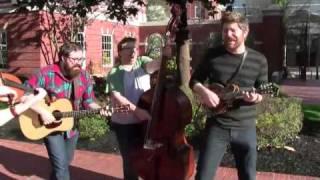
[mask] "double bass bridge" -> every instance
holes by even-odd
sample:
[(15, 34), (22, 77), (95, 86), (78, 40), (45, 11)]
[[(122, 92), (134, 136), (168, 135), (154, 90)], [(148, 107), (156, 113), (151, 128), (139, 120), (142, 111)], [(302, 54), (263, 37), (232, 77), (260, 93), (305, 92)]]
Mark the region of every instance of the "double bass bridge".
[(161, 143), (156, 142), (150, 139), (149, 139), (147, 140), (146, 140), (143, 146), (144, 149), (153, 150), (157, 149), (163, 146), (163, 144)]

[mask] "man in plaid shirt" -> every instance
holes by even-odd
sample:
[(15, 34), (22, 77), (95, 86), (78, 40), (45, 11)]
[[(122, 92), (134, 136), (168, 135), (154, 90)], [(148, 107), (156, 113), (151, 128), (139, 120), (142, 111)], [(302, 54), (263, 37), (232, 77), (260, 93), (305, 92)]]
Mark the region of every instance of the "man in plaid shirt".
[[(73, 104), (73, 108), (76, 110), (85, 109), (96, 109), (101, 107), (98, 104), (94, 102), (95, 97), (94, 95), (92, 82), (88, 72), (82, 70), (81, 66), (84, 60), (83, 55), (82, 48), (76, 44), (69, 42), (62, 45), (59, 52), (59, 63), (42, 68), (39, 73), (31, 77), (28, 81), (28, 85), (34, 88), (39, 87), (44, 88), (47, 92), (52, 101), (58, 98), (66, 98), (71, 100)], [(48, 152), (49, 157), (52, 167), (52, 171), (50, 179), (66, 180), (70, 179), (69, 170), (69, 166), (73, 158), (74, 153), (79, 135), (79, 132), (75, 129), (65, 132), (53, 132), (43, 139)], [(44, 124), (54, 123), (55, 119), (52, 114), (52, 113), (41, 107), (33, 107), (32, 109), (38, 113), (43, 121)], [(107, 111), (101, 110), (101, 115), (107, 115)]]

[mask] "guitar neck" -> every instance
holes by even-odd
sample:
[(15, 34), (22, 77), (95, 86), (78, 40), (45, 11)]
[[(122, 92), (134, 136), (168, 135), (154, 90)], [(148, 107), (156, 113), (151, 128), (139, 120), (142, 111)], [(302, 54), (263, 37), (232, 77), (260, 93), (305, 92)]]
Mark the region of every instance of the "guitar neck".
[(63, 118), (70, 117), (79, 118), (85, 116), (86, 116), (94, 114), (98, 114), (100, 112), (101, 108), (97, 109), (83, 110), (76, 111), (62, 112), (61, 113), (61, 114)]
[[(262, 90), (258, 89), (252, 90), (253, 89), (249, 90), (246, 92), (250, 92), (248, 93), (253, 92), (263, 95), (266, 94), (270, 94), (272, 93)], [(243, 99), (244, 97), (244, 96), (241, 92), (237, 92), (239, 93), (234, 94), (235, 99)]]
[(16, 82), (4, 79), (2, 80), (4, 85), (11, 87), (17, 88), (25, 91), (30, 93), (34, 93), (34, 89), (30, 88)]

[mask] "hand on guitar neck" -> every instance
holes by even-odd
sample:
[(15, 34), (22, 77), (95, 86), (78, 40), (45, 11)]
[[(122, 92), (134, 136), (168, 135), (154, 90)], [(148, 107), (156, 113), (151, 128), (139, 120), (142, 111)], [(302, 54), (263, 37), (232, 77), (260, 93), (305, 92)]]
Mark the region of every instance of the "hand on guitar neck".
[(242, 91), (241, 93), (243, 96), (243, 100), (250, 103), (258, 103), (262, 101), (263, 97), (261, 94), (257, 93), (255, 92), (257, 91)]
[(225, 112), (229, 109), (233, 108), (233, 102), (240, 99), (244, 101), (252, 104), (262, 102), (263, 98), (262, 94), (269, 94), (272, 96), (277, 96), (279, 89), (275, 84), (271, 83), (262, 84), (259, 88), (256, 89), (252, 87), (250, 88), (241, 88), (234, 84), (229, 84), (226, 86), (217, 83), (205, 86), (199, 83), (195, 85), (193, 90), (199, 95), (200, 101), (204, 105), (216, 114), (220, 114)]

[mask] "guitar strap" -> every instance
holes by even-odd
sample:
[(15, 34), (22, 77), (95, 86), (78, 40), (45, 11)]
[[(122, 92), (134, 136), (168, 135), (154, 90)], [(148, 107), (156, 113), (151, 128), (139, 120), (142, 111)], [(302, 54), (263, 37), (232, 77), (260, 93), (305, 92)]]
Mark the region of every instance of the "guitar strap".
[[(78, 76), (77, 77), (73, 79), (72, 84), (72, 92), (70, 96), (70, 99), (73, 101), (78, 100), (80, 99), (82, 95), (79, 94), (79, 91), (76, 91), (81, 88), (80, 85), (81, 87), (80, 79), (80, 75)], [(80, 107), (74, 107), (75, 110), (80, 110)]]
[[(80, 76), (76, 76), (78, 77), (74, 78), (71, 84), (71, 89), (70, 100), (74, 103), (72, 104), (76, 104), (74, 102), (75, 100), (79, 100), (80, 96), (77, 90), (80, 88)], [(79, 120), (78, 118), (74, 118), (74, 124), (75, 122), (74, 127), (76, 129), (78, 129), (79, 125)], [(78, 106), (77, 106), (73, 108), (77, 111), (80, 110), (80, 107)]]
[(235, 71), (229, 79), (228, 78), (226, 85), (227, 83), (227, 85), (231, 83), (238, 74), (242, 68), (248, 53), (246, 49), (243, 55), (240, 63)]

